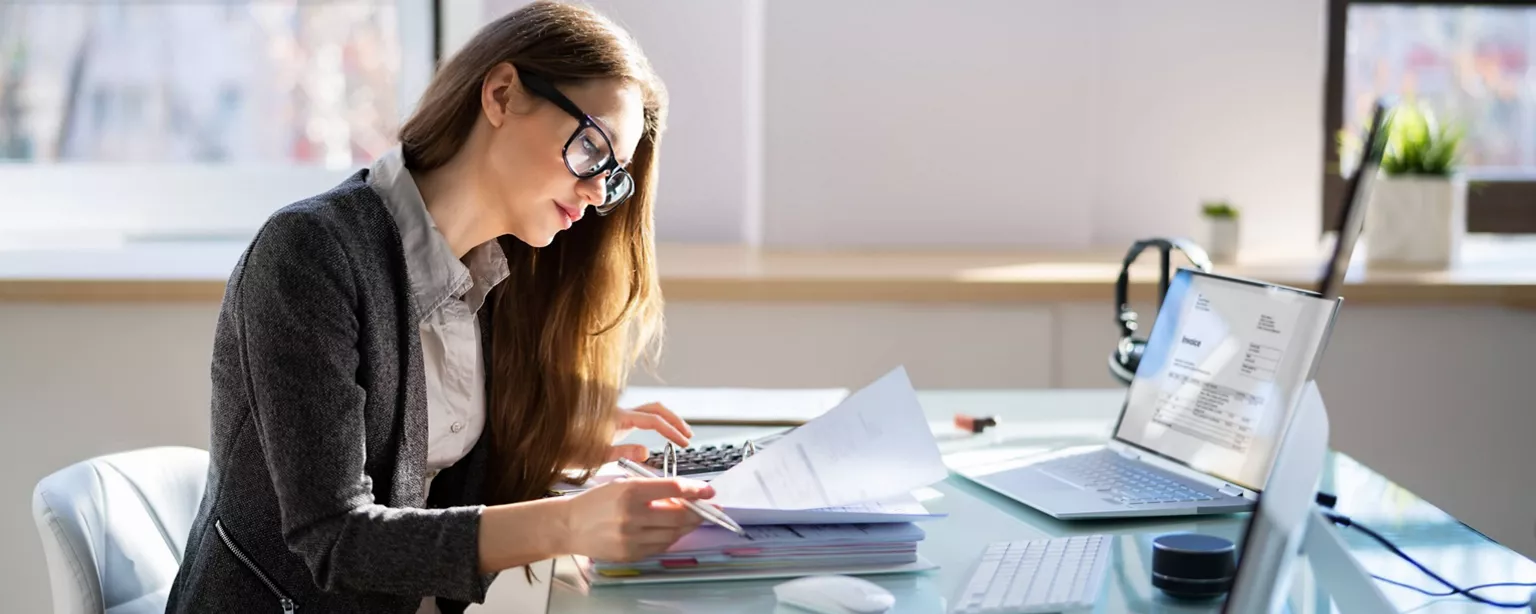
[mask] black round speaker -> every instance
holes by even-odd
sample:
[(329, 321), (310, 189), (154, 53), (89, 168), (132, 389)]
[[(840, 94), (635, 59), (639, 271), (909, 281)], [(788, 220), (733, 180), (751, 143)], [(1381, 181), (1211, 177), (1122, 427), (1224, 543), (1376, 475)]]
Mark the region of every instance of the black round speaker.
[(1152, 573), (1152, 584), (1170, 596), (1182, 599), (1208, 599), (1224, 595), (1230, 588), (1236, 572), (1235, 547), (1232, 541), (1216, 536), (1192, 533), (1177, 533), (1159, 536), (1153, 540)]

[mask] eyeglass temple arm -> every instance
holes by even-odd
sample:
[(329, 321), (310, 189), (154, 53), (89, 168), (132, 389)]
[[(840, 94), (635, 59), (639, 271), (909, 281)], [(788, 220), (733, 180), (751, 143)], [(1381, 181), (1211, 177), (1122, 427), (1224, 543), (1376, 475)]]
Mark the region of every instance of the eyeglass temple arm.
[(536, 74), (518, 68), (519, 77), (526, 86), (535, 93), (551, 101), (564, 111), (576, 118), (588, 122), (594, 121), (583, 112), (579, 108), (548, 81)]

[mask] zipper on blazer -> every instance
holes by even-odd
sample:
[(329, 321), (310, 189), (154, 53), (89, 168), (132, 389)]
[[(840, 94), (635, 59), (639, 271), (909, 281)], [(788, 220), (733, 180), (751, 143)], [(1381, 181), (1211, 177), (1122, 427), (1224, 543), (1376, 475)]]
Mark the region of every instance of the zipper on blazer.
[(219, 537), (228, 550), (271, 591), (279, 600), (280, 607), (285, 614), (293, 614), (298, 609), (297, 604), (268, 577), (235, 543), (226, 531), (221, 520), (215, 520), (215, 527)]

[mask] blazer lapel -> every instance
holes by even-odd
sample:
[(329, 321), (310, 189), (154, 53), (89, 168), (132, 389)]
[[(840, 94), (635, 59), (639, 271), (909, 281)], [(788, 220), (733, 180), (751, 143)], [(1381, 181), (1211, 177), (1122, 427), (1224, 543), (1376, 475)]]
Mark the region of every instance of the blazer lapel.
[(408, 316), (403, 322), (402, 335), (404, 342), (400, 421), (398, 425), (399, 441), (391, 488), (392, 505), (404, 507), (422, 507), (425, 503), (424, 488), (424, 474), (429, 431), (424, 362), (419, 331), (420, 315), (402, 252), (399, 256), (402, 275), (404, 310)]

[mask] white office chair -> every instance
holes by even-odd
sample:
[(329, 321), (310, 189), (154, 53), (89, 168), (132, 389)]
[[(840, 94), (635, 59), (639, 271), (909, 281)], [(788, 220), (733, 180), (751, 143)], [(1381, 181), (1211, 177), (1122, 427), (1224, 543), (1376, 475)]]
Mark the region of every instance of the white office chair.
[(101, 456), (66, 467), (40, 480), (33, 494), (33, 516), (42, 539), (49, 572), (55, 614), (163, 614), (168, 593), (183, 556), (186, 540), (204, 491), (208, 461), (207, 451), (182, 447), (157, 447)]

